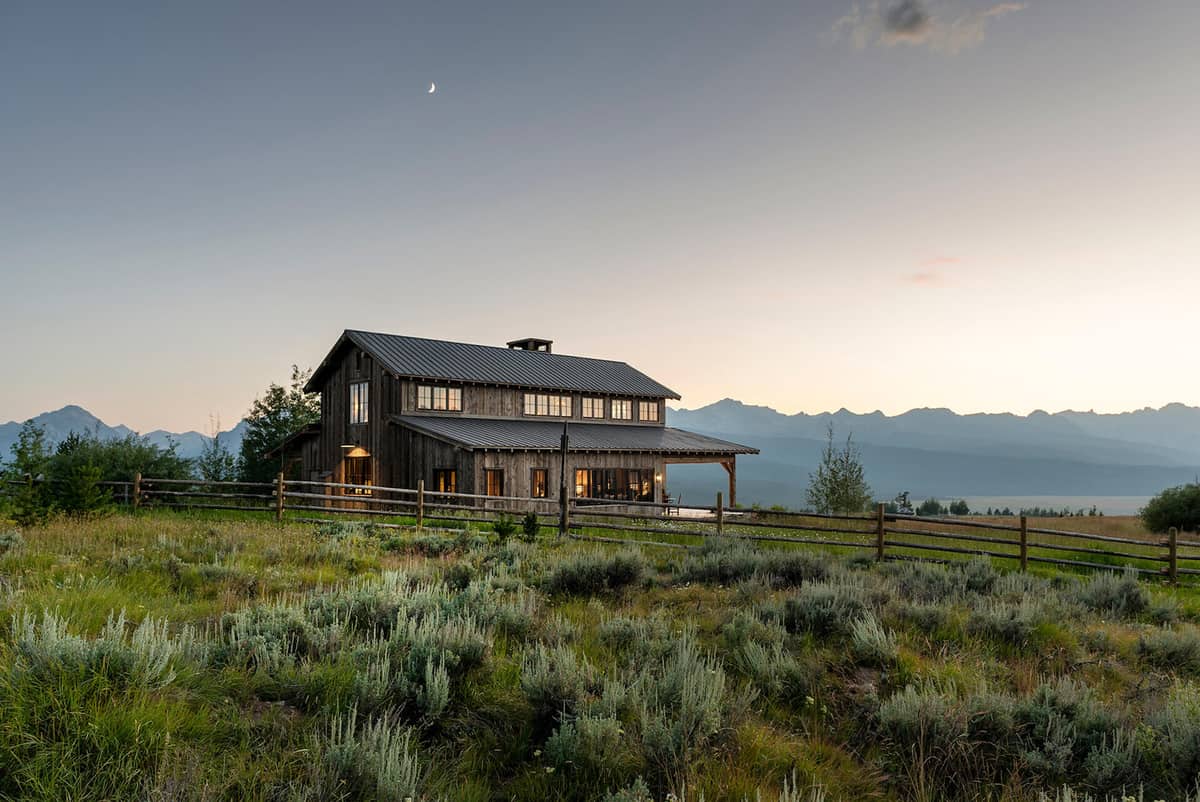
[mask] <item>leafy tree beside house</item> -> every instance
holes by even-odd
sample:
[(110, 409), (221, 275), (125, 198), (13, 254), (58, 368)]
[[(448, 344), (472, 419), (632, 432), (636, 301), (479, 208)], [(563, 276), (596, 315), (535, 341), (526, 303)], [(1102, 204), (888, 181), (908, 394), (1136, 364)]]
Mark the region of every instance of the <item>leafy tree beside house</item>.
[(270, 482), (282, 468), (278, 460), (266, 457), (267, 453), (281, 445), (288, 437), (320, 419), (320, 399), (318, 394), (307, 394), (302, 390), (311, 374), (311, 370), (301, 370), (293, 364), (290, 384), (287, 388), (272, 382), (264, 396), (255, 400), (245, 419), (247, 426), (241, 448), (238, 473), (242, 482)]
[(828, 429), (826, 445), (816, 471), (811, 473), (807, 496), (808, 505), (816, 512), (828, 514), (863, 512), (871, 504), (871, 492), (866, 480), (859, 450), (852, 442), (852, 435), (847, 436), (845, 445), (839, 449), (835, 446), (834, 429), (831, 423)]
[(238, 477), (238, 460), (227, 447), (220, 440), (220, 434), (214, 434), (213, 438), (204, 444), (201, 454), (195, 461), (196, 472), (201, 479), (213, 482), (235, 481)]

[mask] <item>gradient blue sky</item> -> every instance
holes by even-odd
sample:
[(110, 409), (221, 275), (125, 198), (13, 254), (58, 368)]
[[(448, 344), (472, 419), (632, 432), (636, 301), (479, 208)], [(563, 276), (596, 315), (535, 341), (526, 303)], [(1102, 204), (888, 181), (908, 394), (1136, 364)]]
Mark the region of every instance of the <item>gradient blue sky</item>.
[(1200, 4), (1162, 0), (1017, 3), (903, 0), (914, 26), (887, 26), (895, 2), (688, 3), (9, 3), (0, 4), (0, 330), (6, 352), (0, 420), (19, 419), (71, 402), (136, 428), (204, 429), (211, 413), (231, 424), (269, 381), (285, 379), (288, 364), (314, 365), (346, 326), (495, 344), (522, 335), (553, 337), (557, 351), (624, 359), (679, 391), (692, 408), (729, 395), (789, 412), (949, 406), (959, 411), (1089, 408), (1107, 411), (1200, 400), (1200, 374), (1192, 366), (1200, 324)]

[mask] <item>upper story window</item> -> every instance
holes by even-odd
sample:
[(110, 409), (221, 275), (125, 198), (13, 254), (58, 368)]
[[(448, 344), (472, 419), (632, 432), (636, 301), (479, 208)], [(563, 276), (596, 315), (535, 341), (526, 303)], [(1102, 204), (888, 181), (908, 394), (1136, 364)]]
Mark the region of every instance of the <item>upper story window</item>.
[(462, 389), (458, 387), (419, 385), (417, 391), (417, 408), (425, 410), (446, 411), (462, 411)]
[(632, 401), (619, 399), (614, 399), (611, 403), (611, 417), (615, 420), (628, 420), (632, 419)]
[(604, 398), (585, 397), (581, 399), (582, 406), (581, 417), (586, 418), (601, 419), (605, 417), (604, 408)]
[(659, 421), (659, 403), (652, 401), (641, 401), (639, 404), (639, 420), (644, 421)]
[(354, 382), (349, 385), (350, 397), (350, 424), (364, 424), (368, 422), (369, 382), (363, 381), (361, 382)]
[(536, 416), (570, 417), (572, 413), (572, 397), (568, 395), (556, 395), (525, 393), (524, 398), (524, 415)]

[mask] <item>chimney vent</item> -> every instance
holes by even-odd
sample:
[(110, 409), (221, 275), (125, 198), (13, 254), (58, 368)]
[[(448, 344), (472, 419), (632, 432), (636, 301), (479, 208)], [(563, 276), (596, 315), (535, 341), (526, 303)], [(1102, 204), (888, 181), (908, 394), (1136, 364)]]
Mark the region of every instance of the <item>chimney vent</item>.
[(539, 351), (549, 353), (552, 351), (552, 340), (537, 338), (523, 338), (507, 342), (507, 346), (511, 349), (515, 349), (531, 351)]

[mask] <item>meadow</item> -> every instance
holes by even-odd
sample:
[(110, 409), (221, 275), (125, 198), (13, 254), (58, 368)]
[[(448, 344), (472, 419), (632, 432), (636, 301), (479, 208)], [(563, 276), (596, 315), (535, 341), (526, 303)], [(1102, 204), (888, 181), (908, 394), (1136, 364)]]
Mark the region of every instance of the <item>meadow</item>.
[(1017, 800), (1107, 798), (1182, 799), (1195, 792), (1200, 763), (1200, 599), (1195, 590), (1121, 573), (1010, 572), (1011, 563), (968, 558), (944, 566), (901, 560), (877, 564), (867, 552), (849, 554), (710, 536), (692, 550), (511, 537), (500, 543), (491, 529), (405, 531), (352, 522), (318, 525), (151, 510), (84, 521), (61, 518), (31, 529), (0, 528), (0, 799), (291, 800), (594, 800), (605, 802), (680, 800)]

